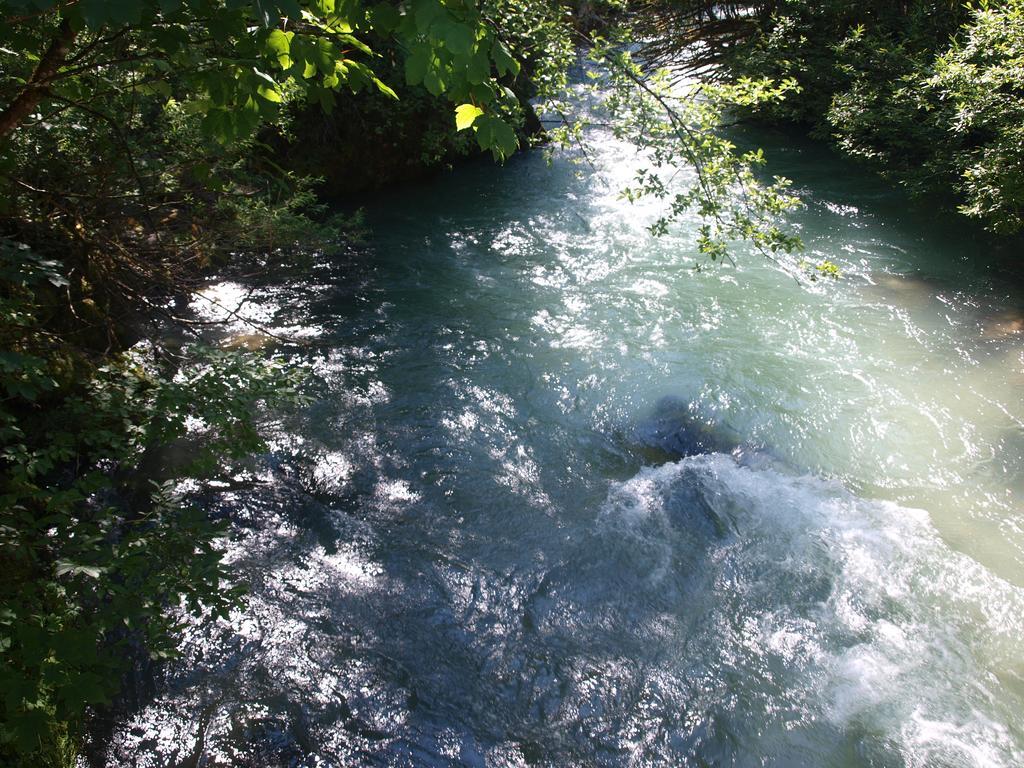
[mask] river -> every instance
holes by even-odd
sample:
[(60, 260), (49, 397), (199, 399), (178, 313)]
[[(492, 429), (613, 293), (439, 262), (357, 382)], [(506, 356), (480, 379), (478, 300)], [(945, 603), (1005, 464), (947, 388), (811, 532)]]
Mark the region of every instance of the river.
[(189, 624), (180, 659), (170, 664), (139, 709), (119, 722), (99, 764), (114, 766), (1011, 766), (1024, 764), (1024, 315), (987, 240), (815, 145), (764, 135), (773, 172), (790, 176), (807, 206), (792, 216), (812, 261), (828, 258), (840, 265), (842, 278), (799, 282), (741, 246), (736, 265), (695, 270), (694, 221), (657, 240), (645, 232), (656, 208), (618, 198), (636, 162), (613, 140), (597, 138), (593, 169), (526, 153), (500, 169), (483, 162), (383, 196), (368, 206), (369, 245), (254, 288), (227, 278), (211, 294), (304, 343), (278, 349), (311, 366), (313, 405), (270, 421), (271, 449), (233, 482), (198, 496), (212, 513), (232, 520), (227, 556), (251, 590), (232, 620)]

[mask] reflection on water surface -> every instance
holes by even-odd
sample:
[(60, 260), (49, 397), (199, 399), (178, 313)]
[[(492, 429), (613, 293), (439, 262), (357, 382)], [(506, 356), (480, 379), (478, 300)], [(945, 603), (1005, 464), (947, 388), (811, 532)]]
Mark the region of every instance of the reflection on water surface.
[(271, 423), (272, 450), (233, 483), (198, 497), (212, 512), (233, 521), (228, 556), (251, 587), (246, 606), (228, 621), (195, 625), (152, 700), (119, 722), (103, 764), (112, 766), (603, 765), (1011, 766), (1024, 763), (1024, 542), (1020, 506), (1024, 441), (1021, 302), (983, 262), (986, 245), (917, 220), (899, 197), (812, 147), (788, 147), (774, 170), (794, 177), (809, 206), (796, 217), (812, 260), (828, 257), (843, 268), (843, 279), (801, 286), (751, 254), (740, 255), (740, 268), (694, 272), (690, 231), (652, 242), (643, 229), (653, 211), (620, 202), (614, 190), (633, 173), (627, 157), (609, 141), (597, 158), (604, 184), (524, 156), (502, 172), (483, 164), (379, 201), (371, 211), (373, 251), (317, 263), (306, 273), (265, 287), (222, 281), (196, 300), (196, 311), (250, 316), (296, 343), (273, 342), (313, 367), (315, 403), (302, 414)]

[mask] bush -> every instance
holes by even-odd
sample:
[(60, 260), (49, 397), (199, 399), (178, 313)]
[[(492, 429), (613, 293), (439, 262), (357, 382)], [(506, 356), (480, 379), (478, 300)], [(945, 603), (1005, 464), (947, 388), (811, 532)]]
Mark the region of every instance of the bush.
[(966, 200), (960, 210), (967, 215), (983, 220), (995, 231), (1007, 233), (1020, 231), (1024, 226), (1024, 1), (1009, 0), (996, 8), (983, 3), (973, 14), (960, 39), (935, 61), (934, 73), (926, 82), (931, 100), (940, 106), (951, 144), (957, 147), (954, 166), (960, 178), (958, 188)]
[[(68, 284), (59, 263), (43, 259), (23, 245), (0, 238), (0, 438), (0, 627), (0, 755), (6, 764), (36, 765), (72, 754), (86, 708), (111, 701), (133, 652), (143, 649), (156, 659), (175, 652), (175, 610), (224, 614), (240, 595), (223, 568), (215, 540), (224, 530), (201, 511), (182, 504), (173, 489), (180, 480), (207, 476), (224, 458), (247, 455), (262, 445), (255, 427), (255, 409), (263, 402), (297, 401), (296, 374), (278, 363), (240, 354), (195, 348), (182, 360), (170, 360), (167, 351), (149, 343), (119, 354), (91, 357), (39, 323)], [(152, 471), (161, 449), (186, 436), (189, 425), (201, 421), (210, 428), (187, 465)]]
[(739, 47), (729, 63), (733, 76), (794, 77), (800, 85), (800, 92), (754, 112), (758, 117), (807, 123), (812, 134), (835, 141), (845, 152), (869, 162), (916, 194), (943, 193), (952, 189), (961, 197), (960, 211), (995, 232), (1012, 233), (1022, 230), (1024, 201), (1024, 68), (1024, 25), (1021, 0), (982, 4), (974, 10), (929, 0), (915, 0), (905, 4), (841, 2), (810, 3), (805, 0), (785, 0), (751, 40)]

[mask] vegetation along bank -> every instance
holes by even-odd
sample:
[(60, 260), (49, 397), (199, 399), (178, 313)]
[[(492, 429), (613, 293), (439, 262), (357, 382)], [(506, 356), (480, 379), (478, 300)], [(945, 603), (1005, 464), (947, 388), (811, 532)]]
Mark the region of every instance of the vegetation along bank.
[[(1019, 232), (1024, 214), (1024, 5), (1016, 0), (964, 6), (944, 2), (866, 3), (543, 2), (539, 0), (344, 0), (0, 0), (0, 565), (0, 761), (18, 766), (73, 763), (89, 718), (116, 702), (128, 671), (174, 653), (176, 620), (168, 608), (225, 614), (242, 593), (216, 547), (224, 526), (179, 500), (177, 487), (227, 475), (232, 463), (262, 449), (258, 417), (265, 407), (302, 406), (302, 372), (282, 359), (213, 344), (209, 326), (188, 310), (188, 299), (212, 271), (270, 272), (301, 267), (304, 258), (349, 248), (360, 236), (359, 219), (329, 207), (483, 152), (499, 163), (535, 145), (567, 149), (586, 163), (586, 127), (599, 121), (646, 153), (651, 163), (623, 194), (660, 199), (665, 214), (650, 228), (655, 235), (694, 212), (703, 221), (694, 253), (700, 264), (729, 260), (729, 243), (743, 239), (780, 264), (801, 245), (783, 222), (796, 202), (783, 179), (765, 179), (763, 154), (740, 151), (717, 130), (724, 110), (755, 119), (800, 124), (923, 196), (955, 194), (952, 205), (998, 234)], [(597, 113), (582, 109), (581, 87), (570, 75), (583, 49)], [(698, 169), (693, 188), (672, 188), (658, 170), (684, 164)], [(711, 71), (698, 97), (677, 85), (679, 66)]]

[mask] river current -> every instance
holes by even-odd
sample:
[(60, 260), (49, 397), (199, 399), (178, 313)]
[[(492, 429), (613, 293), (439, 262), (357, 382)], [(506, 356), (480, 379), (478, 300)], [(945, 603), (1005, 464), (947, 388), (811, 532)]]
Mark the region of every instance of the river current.
[(118, 723), (99, 765), (126, 766), (1011, 766), (1024, 764), (1024, 327), (1019, 288), (1008, 285), (986, 240), (816, 146), (757, 136), (768, 148), (772, 172), (790, 176), (807, 206), (793, 215), (812, 263), (827, 258), (840, 265), (841, 279), (797, 280), (740, 246), (736, 265), (695, 270), (694, 220), (655, 240), (645, 232), (657, 209), (618, 198), (637, 163), (620, 144), (598, 137), (593, 168), (523, 154), (502, 170), (483, 162), (382, 197), (368, 206), (369, 245), (257, 287), (229, 278), (211, 285), (207, 296), (302, 342), (277, 349), (310, 365), (312, 406), (269, 421), (270, 450), (237, 479), (196, 496), (212, 513), (232, 521), (227, 556), (250, 590), (231, 620), (190, 623), (182, 649), (135, 711)]

